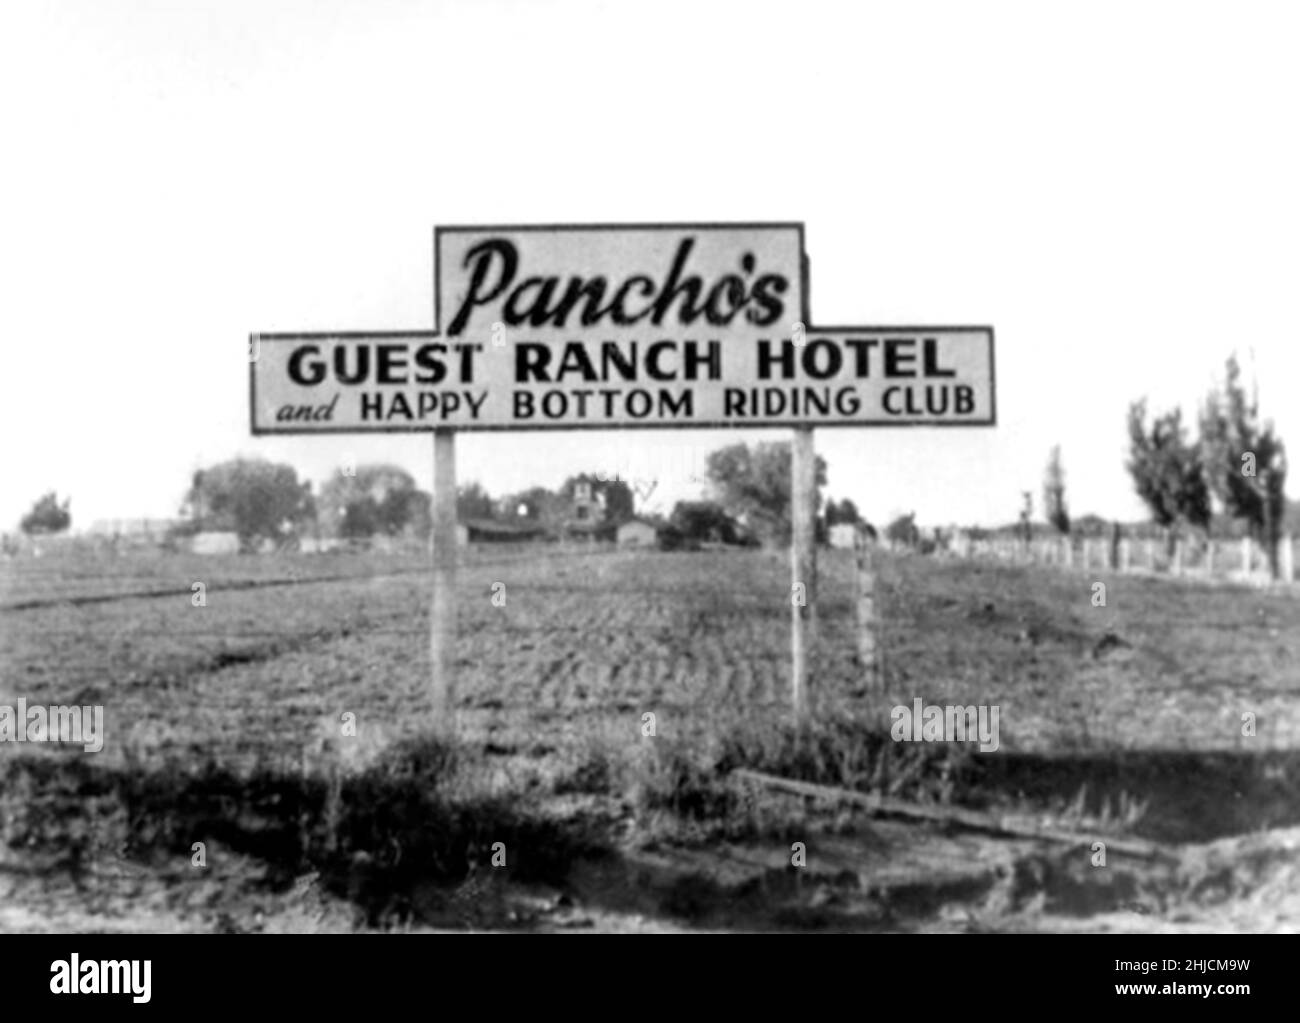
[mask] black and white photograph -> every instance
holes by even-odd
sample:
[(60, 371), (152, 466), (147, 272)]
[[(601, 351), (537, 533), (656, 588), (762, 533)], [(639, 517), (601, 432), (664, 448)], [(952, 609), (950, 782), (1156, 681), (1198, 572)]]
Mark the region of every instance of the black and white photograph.
[[(1158, 936), (1147, 960), (1117, 953), (1090, 975), (1116, 1004), (1162, 994), (1250, 1004), (1248, 937), (1300, 931), (1300, 490), (1288, 475), (1288, 447), (1299, 444), (1300, 11), (1281, 3), (726, 3), (47, 0), (0, 11), (3, 123), (0, 332), (0, 931), (7, 935), (220, 935), (231, 955), (259, 957), (252, 935), (428, 936), (593, 935), (952, 935), (944, 955), (972, 955), (992, 934)], [(32, 983), (50, 993), (148, 1002), (150, 975), (128, 950), (119, 969), (71, 942)]]

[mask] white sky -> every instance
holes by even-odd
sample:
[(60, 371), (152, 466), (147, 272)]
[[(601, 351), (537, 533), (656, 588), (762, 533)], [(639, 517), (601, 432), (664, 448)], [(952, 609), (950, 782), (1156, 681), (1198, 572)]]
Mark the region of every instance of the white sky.
[[(75, 528), (104, 517), (174, 515), (193, 468), (245, 452), (286, 460), (319, 481), (346, 457), (399, 462), (431, 487), (430, 436), (251, 438), (248, 427), (247, 338), (252, 331), (431, 329), (432, 229), (435, 223), (804, 220), (814, 323), (993, 324), (997, 335), (999, 424), (995, 429), (819, 429), (833, 497), (851, 496), (873, 520), (913, 508), (925, 523), (1011, 521), (1027, 488), (1038, 508), (1047, 449), (1062, 444), (1072, 512), (1140, 517), (1123, 464), (1127, 402), (1194, 405), (1233, 349), (1254, 357), (1263, 408), (1300, 451), (1300, 59), (1300, 8), (1288, 4), (1088, 3), (707, 4), (703, 3), (128, 3), (6, 3), (0, 11), (0, 433), (5, 439), (0, 528), (10, 528), (43, 490), (71, 494)], [(660, 477), (653, 503), (690, 495), (705, 452), (732, 441), (785, 437), (789, 431), (464, 434), (458, 441), (459, 473), (497, 494), (599, 468)]]

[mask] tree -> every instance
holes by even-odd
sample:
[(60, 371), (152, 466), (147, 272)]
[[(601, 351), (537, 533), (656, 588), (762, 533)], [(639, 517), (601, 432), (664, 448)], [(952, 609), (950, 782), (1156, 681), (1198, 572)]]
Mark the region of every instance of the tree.
[(300, 482), (292, 466), (256, 459), (236, 458), (194, 474), (186, 501), (202, 528), (237, 532), (243, 546), (250, 546), (262, 538), (281, 542), (315, 518), (315, 505), (309, 480)]
[(710, 501), (679, 501), (673, 508), (669, 522), (686, 538), (697, 541), (708, 541), (732, 544), (739, 541), (735, 522), (718, 503)]
[(915, 511), (898, 517), (891, 522), (886, 529), (886, 535), (892, 545), (910, 547), (917, 547), (920, 541), (920, 532), (915, 522)]
[(1284, 445), (1270, 421), (1261, 421), (1256, 392), (1247, 397), (1240, 378), (1240, 369), (1235, 355), (1226, 360), (1224, 388), (1211, 390), (1202, 407), (1200, 417), (1200, 455), (1210, 490), (1222, 503), (1227, 514), (1248, 522), (1251, 535), (1267, 548), (1273, 578), (1279, 575), (1278, 546), (1286, 513), (1284, 489), (1287, 469)]
[[(767, 543), (788, 544), (791, 536), (791, 445), (787, 442), (764, 442), (752, 447), (739, 443), (711, 452), (706, 459), (706, 473), (714, 491), (715, 498), (729, 514), (749, 523)], [(826, 462), (818, 455), (815, 461), (815, 512), (820, 503), (820, 491), (826, 482)]]
[(1056, 445), (1051, 450), (1045, 474), (1043, 495), (1045, 516), (1050, 524), (1063, 534), (1070, 533), (1070, 521), (1065, 494), (1065, 476), (1061, 458), (1060, 446)]
[(502, 502), (507, 512), (506, 519), (522, 519), (528, 522), (550, 527), (561, 525), (567, 516), (567, 505), (558, 495), (544, 487), (536, 486), (511, 495)]
[(456, 506), (458, 521), (465, 522), (474, 519), (490, 519), (495, 517), (496, 508), (495, 503), (486, 490), (478, 482), (471, 482), (458, 489)]
[(328, 533), (342, 537), (359, 538), (382, 534), (390, 536), (413, 530), (420, 518), (420, 505), (429, 498), (417, 489), (413, 477), (401, 467), (388, 464), (357, 465), (354, 476), (339, 472), (324, 484), (320, 497), (321, 517)]
[(852, 499), (845, 498), (837, 504), (834, 500), (827, 500), (825, 512), (825, 520), (827, 528), (839, 524), (857, 525), (864, 522)]
[(20, 520), (20, 529), (27, 534), (49, 534), (63, 532), (70, 528), (71, 523), (70, 506), (70, 497), (59, 504), (56, 491), (50, 491), (38, 499), (27, 514)]
[[(1146, 400), (1142, 399), (1130, 405), (1128, 416), (1130, 451), (1126, 467), (1134, 482), (1136, 491), (1150, 511), (1153, 521), (1167, 529), (1187, 524), (1207, 529), (1211, 516), (1210, 497), (1197, 444), (1188, 441), (1182, 422), (1181, 410), (1177, 408), (1154, 418), (1149, 429), (1146, 424), (1147, 415)], [(1171, 551), (1176, 534), (1172, 528), (1168, 534)]]
[(368, 498), (343, 501), (336, 527), (339, 536), (348, 539), (367, 538), (380, 531), (378, 508), (376, 503)]

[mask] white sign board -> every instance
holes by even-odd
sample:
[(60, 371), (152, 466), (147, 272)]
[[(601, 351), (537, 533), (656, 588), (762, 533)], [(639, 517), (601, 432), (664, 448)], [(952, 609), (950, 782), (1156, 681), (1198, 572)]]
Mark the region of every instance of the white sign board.
[(251, 351), (252, 430), (254, 434), (452, 430), (874, 425), (994, 425), (993, 329), (986, 327), (813, 327), (808, 314), (802, 224), (762, 224), (503, 227), (442, 227), (435, 230), (435, 330), (431, 332), (253, 335)]

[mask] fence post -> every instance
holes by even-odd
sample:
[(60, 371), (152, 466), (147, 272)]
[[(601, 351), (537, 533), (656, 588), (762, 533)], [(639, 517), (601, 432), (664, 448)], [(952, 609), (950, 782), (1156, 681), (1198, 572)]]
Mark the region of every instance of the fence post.
[(1126, 573), (1130, 571), (1131, 555), (1131, 542), (1127, 539), (1120, 540), (1119, 551), (1119, 572)]
[(1183, 573), (1183, 564), (1182, 566), (1184, 542), (1182, 537), (1176, 537), (1174, 543), (1170, 571), (1173, 576), (1181, 576)]
[(1289, 534), (1282, 536), (1279, 563), (1281, 581), (1288, 584), (1292, 582), (1294, 577), (1294, 560), (1293, 537)]
[(1241, 551), (1241, 569), (1243, 576), (1249, 577), (1252, 568), (1251, 547), (1251, 538), (1248, 536), (1242, 538)]
[(1207, 539), (1205, 558), (1205, 573), (1208, 578), (1212, 578), (1214, 573), (1214, 557), (1215, 541), (1211, 538)]
[(855, 548), (857, 568), (857, 601), (858, 655), (867, 688), (874, 693), (879, 689), (881, 678), (877, 638), (878, 626), (875, 598), (875, 575), (871, 545), (864, 531), (858, 530), (855, 536)]
[(1156, 568), (1155, 551), (1155, 544), (1153, 539), (1149, 538), (1145, 542), (1145, 551), (1146, 567), (1148, 571), (1154, 572)]

